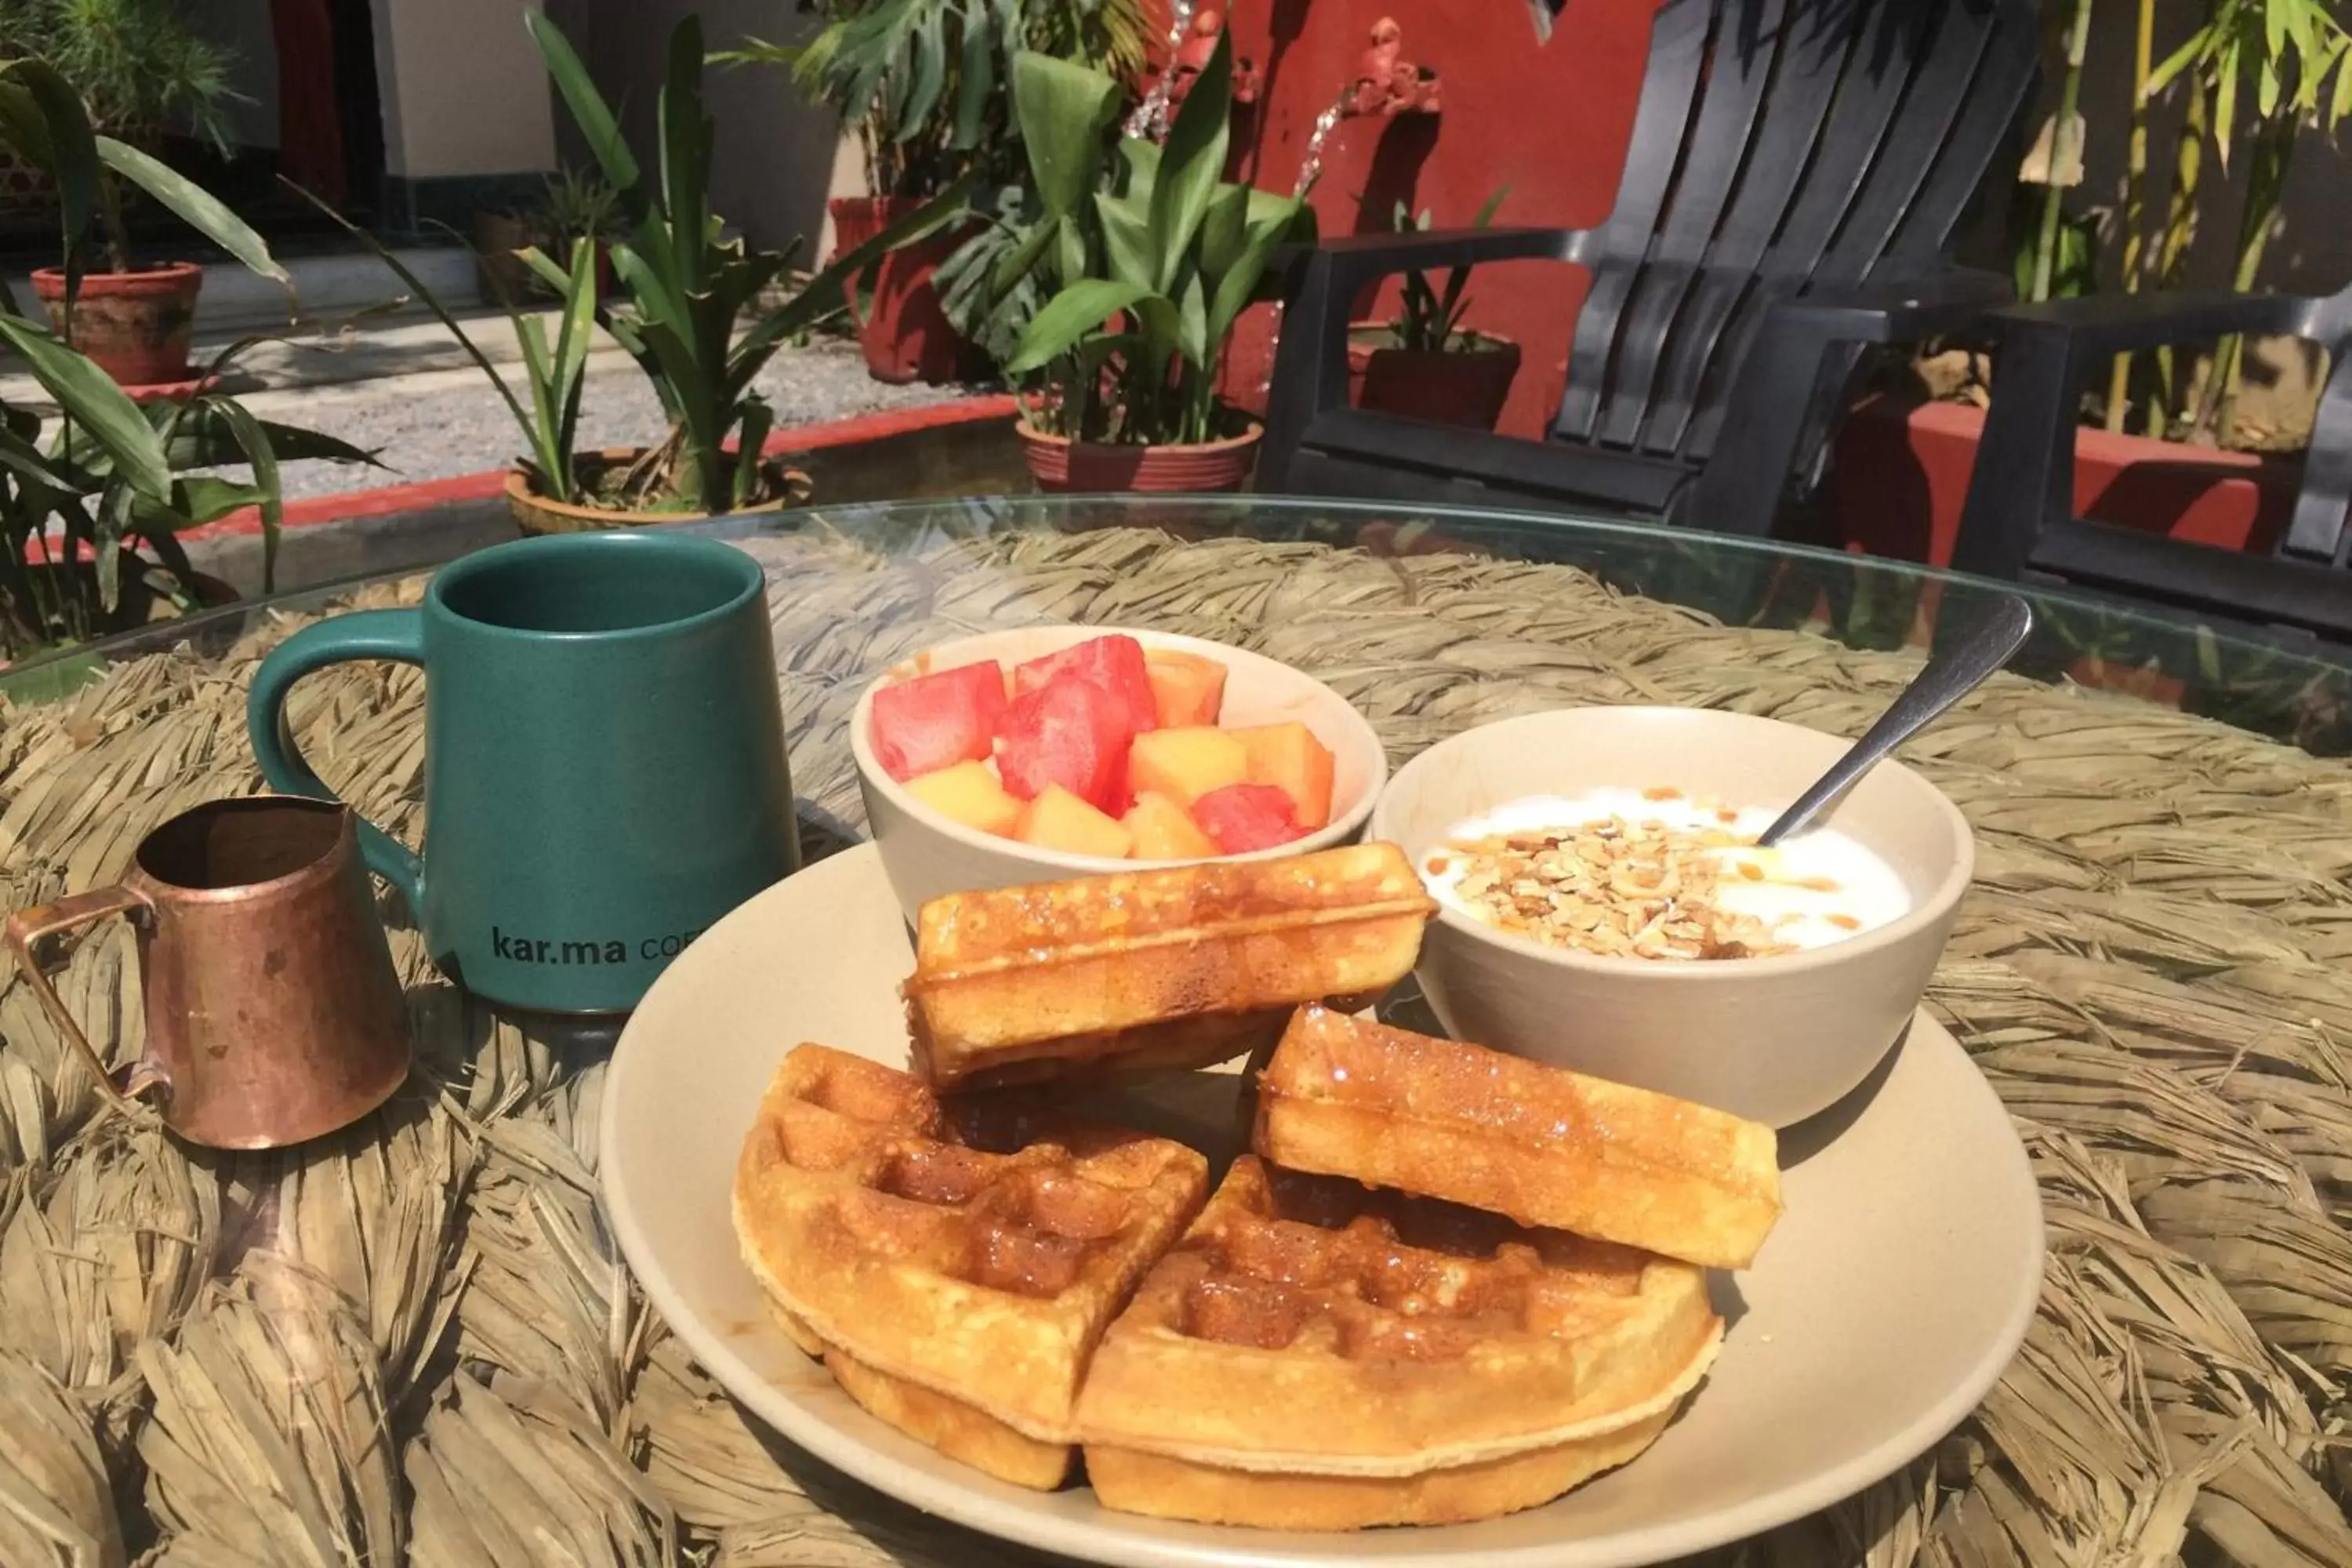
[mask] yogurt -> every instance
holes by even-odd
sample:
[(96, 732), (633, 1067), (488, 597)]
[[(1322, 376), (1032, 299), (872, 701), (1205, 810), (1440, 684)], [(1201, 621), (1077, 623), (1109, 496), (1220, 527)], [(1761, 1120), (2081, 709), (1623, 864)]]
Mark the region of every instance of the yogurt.
[[(1576, 794), (1525, 796), (1454, 824), (1419, 868), (1434, 898), (1463, 914), (1558, 946), (1654, 958), (1760, 956), (1819, 948), (1889, 923), (1908, 913), (1913, 902), (1901, 877), (1874, 852), (1837, 828), (1817, 826), (1767, 850), (1753, 843), (1779, 813), (1691, 798), (1680, 790), (1612, 788)], [(1563, 835), (1629, 858), (1622, 873), (1573, 858), (1573, 849), (1527, 851)], [(1586, 930), (1596, 910), (1616, 931)]]

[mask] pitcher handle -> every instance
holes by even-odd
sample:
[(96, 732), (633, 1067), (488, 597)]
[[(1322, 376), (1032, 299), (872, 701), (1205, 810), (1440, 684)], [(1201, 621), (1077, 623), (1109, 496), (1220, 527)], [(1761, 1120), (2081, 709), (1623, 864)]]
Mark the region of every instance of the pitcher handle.
[(120, 1086), (58, 994), (31, 950), (38, 940), (118, 913), (153, 909), (149, 897), (127, 884), (118, 884), (13, 912), (0, 928), (0, 937), (50, 1018), (87, 1066), (102, 1093), (120, 1108), (132, 1108), (136, 1097), (153, 1088), (170, 1089), (169, 1078), (160, 1065), (146, 1059), (130, 1067), (125, 1082)]
[[(328, 800), (341, 799), (304, 762), (285, 717), (285, 705), (294, 683), (303, 676), (336, 663), (375, 658), (424, 666), (423, 620), (417, 609), (356, 611), (319, 622), (296, 633), (267, 656), (251, 679), (247, 709), (249, 740), (266, 780), (280, 793)], [(421, 918), (423, 862), (415, 851), (354, 813), (364, 863), (400, 889), (413, 916)]]

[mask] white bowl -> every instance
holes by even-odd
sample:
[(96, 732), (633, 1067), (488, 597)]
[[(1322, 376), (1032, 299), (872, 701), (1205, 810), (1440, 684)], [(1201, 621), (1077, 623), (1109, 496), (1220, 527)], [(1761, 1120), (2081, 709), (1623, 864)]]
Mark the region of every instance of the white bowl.
[[(1909, 1024), (1940, 954), (1973, 868), (1973, 838), (1958, 807), (1914, 771), (1889, 761), (1870, 772), (1824, 819), (1885, 860), (1905, 884), (1911, 908), (1899, 919), (1816, 949), (1766, 958), (1692, 961), (1625, 959), (1569, 951), (1503, 931), (1446, 905), (1429, 927), (1415, 973), (1437, 1016), (1456, 1037), (1731, 1111), (1780, 1128), (1826, 1110), (1862, 1083)], [(1420, 865), (1460, 821), (1530, 795), (1579, 795), (1602, 787), (1671, 788), (1729, 806), (1780, 806), (1794, 799), (1845, 750), (1846, 740), (1779, 721), (1718, 710), (1596, 706), (1534, 714), (1477, 727), (1436, 744), (1398, 771), (1371, 817), (1370, 837), (1395, 841)]]
[(973, 829), (949, 819), (914, 798), (878, 764), (869, 742), (874, 690), (899, 680), (992, 658), (1007, 668), (1107, 634), (1130, 635), (1143, 645), (1214, 658), (1228, 668), (1220, 727), (1235, 728), (1297, 721), (1304, 723), (1335, 756), (1332, 814), (1327, 826), (1286, 845), (1217, 860), (1268, 859), (1325, 848), (1352, 840), (1361, 832), (1388, 774), (1385, 752), (1369, 722), (1339, 694), (1314, 678), (1256, 653), (1196, 637), (1117, 626), (1042, 626), (980, 635), (946, 643), (894, 666), (862, 693), (850, 719), (851, 747), (871, 833), (878, 845), (894, 891), (910, 922), (923, 903), (950, 892), (1014, 886), (1185, 862), (1118, 859), (1046, 849)]

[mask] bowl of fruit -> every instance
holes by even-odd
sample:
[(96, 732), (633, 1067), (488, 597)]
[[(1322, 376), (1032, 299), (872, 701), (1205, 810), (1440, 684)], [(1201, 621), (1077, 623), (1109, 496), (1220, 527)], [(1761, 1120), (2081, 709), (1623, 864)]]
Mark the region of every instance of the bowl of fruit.
[(866, 814), (896, 894), (910, 921), (922, 903), (944, 893), (1095, 875), (1136, 864), (1271, 858), (1328, 847), (1358, 837), (1388, 774), (1384, 751), (1368, 721), (1331, 688), (1294, 668), (1245, 650), (1187, 636), (1100, 627), (1049, 625), (975, 636), (934, 647), (889, 669), (862, 694), (851, 718), (851, 743)]

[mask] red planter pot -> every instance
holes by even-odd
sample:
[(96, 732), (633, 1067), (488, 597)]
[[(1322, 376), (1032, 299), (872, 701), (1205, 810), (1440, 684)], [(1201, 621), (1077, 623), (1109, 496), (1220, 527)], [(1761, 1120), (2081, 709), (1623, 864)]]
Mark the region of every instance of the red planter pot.
[[(195, 307), (204, 275), (201, 266), (175, 261), (137, 272), (84, 274), (74, 303), (69, 334), (74, 345), (126, 388), (144, 388), (191, 383), (194, 378), (190, 357)], [(39, 268), (31, 275), (35, 289), (47, 307), (52, 330), (68, 336), (66, 274), (60, 268)]]
[(1365, 410), (1491, 431), (1496, 428), (1521, 362), (1521, 349), (1510, 340), (1481, 335), (1481, 349), (1432, 353), (1383, 345), (1393, 336), (1391, 328), (1382, 322), (1351, 323), (1349, 346), (1350, 401)]
[[(2085, 426), (2076, 431), (2072, 497), (2077, 516), (2229, 550), (2268, 551), (2290, 518), (2300, 478), (2300, 458), (2221, 451)], [(1948, 565), (1983, 430), (1984, 411), (1966, 404), (1906, 404), (1882, 396), (1861, 402), (1843, 424), (1836, 438), (1830, 501), (1841, 542), (1883, 556)]]
[(1251, 475), (1263, 429), (1254, 424), (1245, 434), (1222, 441), (1197, 445), (1129, 446), (1078, 442), (1037, 432), (1024, 422), (1016, 426), (1028, 469), (1040, 489), (1050, 492), (1113, 493), (1224, 493), (1241, 490)]
[[(961, 231), (940, 234), (887, 254), (874, 270), (869, 311), (859, 326), (859, 341), (872, 375), (881, 382), (937, 384), (972, 378), (979, 371), (973, 348), (948, 320), (933, 280), (938, 268), (966, 237)], [(828, 204), (836, 226), (836, 254), (855, 248), (922, 205), (907, 197), (835, 198)], [(855, 279), (844, 284), (853, 314), (858, 307)]]

